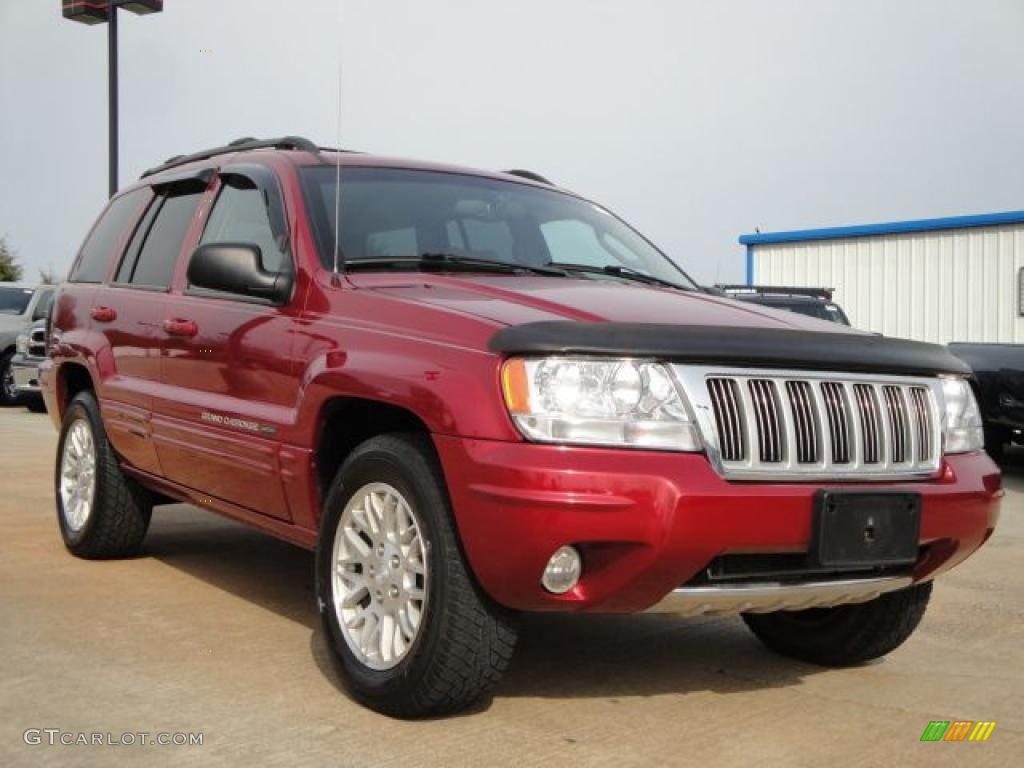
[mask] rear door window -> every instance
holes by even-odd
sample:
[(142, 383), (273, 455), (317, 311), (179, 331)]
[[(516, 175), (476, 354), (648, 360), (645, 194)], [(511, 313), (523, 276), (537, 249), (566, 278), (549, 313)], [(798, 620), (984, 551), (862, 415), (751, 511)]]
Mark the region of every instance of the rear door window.
[(133, 237), (125, 258), (118, 271), (117, 282), (142, 287), (167, 289), (170, 285), (182, 244), (203, 191), (192, 191), (178, 194), (168, 193), (154, 201)]
[(74, 269), (69, 277), (69, 281), (83, 283), (101, 283), (106, 276), (109, 264), (119, 253), (127, 230), (150, 192), (147, 188), (141, 188), (114, 199), (108, 206), (95, 225), (82, 247)]

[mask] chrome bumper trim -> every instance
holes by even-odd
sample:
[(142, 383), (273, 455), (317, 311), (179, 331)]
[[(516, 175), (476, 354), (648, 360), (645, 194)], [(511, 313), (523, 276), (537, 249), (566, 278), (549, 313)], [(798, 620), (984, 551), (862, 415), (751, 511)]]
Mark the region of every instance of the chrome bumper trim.
[(908, 576), (889, 577), (791, 583), (770, 582), (749, 584), (684, 587), (674, 590), (646, 611), (654, 613), (671, 613), (687, 616), (749, 612), (762, 613), (785, 610), (799, 610), (870, 601), (882, 594), (910, 586), (913, 580)]
[(38, 365), (34, 364), (26, 364), (12, 363), (11, 368), (14, 380), (16, 390), (21, 393), (40, 393), (39, 378), (39, 372)]

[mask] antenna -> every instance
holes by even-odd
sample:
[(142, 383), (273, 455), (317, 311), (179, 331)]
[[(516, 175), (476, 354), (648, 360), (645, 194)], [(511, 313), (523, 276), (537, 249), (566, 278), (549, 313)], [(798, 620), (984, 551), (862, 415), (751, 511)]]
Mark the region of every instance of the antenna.
[[(332, 280), (337, 284), (344, 267), (340, 246), (341, 177), (341, 167), (340, 156), (336, 155), (335, 198), (334, 225), (333, 262)], [(342, 60), (343, 6), (344, 0), (338, 0), (338, 65), (337, 72), (338, 76), (337, 97), (336, 146), (343, 147), (342, 136)]]

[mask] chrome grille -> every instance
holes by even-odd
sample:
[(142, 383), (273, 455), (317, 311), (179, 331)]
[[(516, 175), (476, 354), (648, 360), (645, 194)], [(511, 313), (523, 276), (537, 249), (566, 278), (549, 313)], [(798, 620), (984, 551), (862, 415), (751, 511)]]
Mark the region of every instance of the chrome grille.
[(711, 459), (722, 474), (731, 479), (876, 479), (929, 476), (937, 471), (941, 454), (937, 379), (810, 372), (719, 369), (679, 365), (672, 366), (694, 408)]
[(45, 328), (36, 328), (31, 330), (28, 349), (28, 355), (35, 357), (46, 357)]

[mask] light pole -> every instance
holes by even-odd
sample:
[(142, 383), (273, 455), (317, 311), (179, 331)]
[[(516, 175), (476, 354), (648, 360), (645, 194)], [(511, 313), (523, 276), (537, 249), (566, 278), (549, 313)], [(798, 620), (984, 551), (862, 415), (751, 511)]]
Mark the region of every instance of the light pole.
[(117, 14), (118, 9), (124, 9), (140, 15), (163, 11), (163, 0), (62, 0), (63, 17), (70, 20), (91, 25), (106, 23), (108, 27), (108, 144), (109, 193), (112, 197), (118, 189), (118, 69)]

